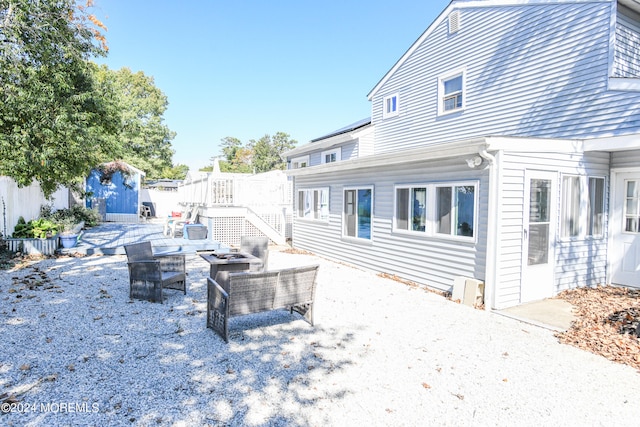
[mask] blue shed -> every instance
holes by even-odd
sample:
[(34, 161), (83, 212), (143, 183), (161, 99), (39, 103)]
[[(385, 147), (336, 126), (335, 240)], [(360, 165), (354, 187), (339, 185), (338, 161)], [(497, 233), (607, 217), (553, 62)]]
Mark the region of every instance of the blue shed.
[(104, 215), (103, 220), (117, 222), (137, 222), (139, 218), (141, 201), (140, 200), (141, 179), (145, 175), (144, 172), (124, 162), (117, 161), (102, 164), (91, 171), (86, 181), (86, 190), (89, 195), (86, 201), (86, 206), (90, 208), (97, 207), (100, 211), (103, 205)]

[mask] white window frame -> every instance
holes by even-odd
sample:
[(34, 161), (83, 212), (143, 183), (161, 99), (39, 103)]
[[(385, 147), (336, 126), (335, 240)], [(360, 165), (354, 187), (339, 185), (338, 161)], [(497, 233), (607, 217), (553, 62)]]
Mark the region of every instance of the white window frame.
[[(466, 69), (459, 69), (445, 74), (438, 77), (438, 115), (445, 115), (459, 113), (465, 110), (467, 94), (466, 89)], [(450, 110), (445, 110), (444, 106), (445, 96), (445, 82), (449, 81), (458, 77), (462, 77), (461, 89), (460, 93), (462, 98), (461, 106)]]
[[(432, 233), (434, 237), (471, 242), (476, 242), (478, 234), (478, 211), (479, 189), (479, 181), (475, 180), (473, 181), (441, 182), (432, 184), (432, 195), (431, 200), (433, 201), (431, 211), (433, 215), (432, 226)], [(472, 215), (473, 221), (472, 236), (457, 234), (461, 226), (455, 223), (459, 220), (458, 211), (459, 213), (459, 206), (456, 202), (455, 191), (459, 187), (474, 187)], [(450, 209), (452, 214), (449, 223), (450, 233), (443, 233), (438, 231), (438, 209), (439, 205), (438, 192), (439, 188), (452, 188), (452, 193)]]
[[(374, 219), (374, 206), (375, 196), (374, 187), (371, 185), (365, 185), (361, 186), (344, 187), (342, 193), (343, 197), (341, 211), (342, 209), (342, 238), (362, 242), (372, 242), (374, 237), (373, 227)], [(359, 236), (358, 233), (359, 229), (357, 224), (358, 220), (358, 215), (356, 214), (355, 236), (348, 235), (347, 224), (347, 212), (345, 212), (347, 207), (347, 192), (352, 191), (356, 192), (354, 211), (358, 213), (358, 198), (357, 193), (362, 190), (371, 190), (370, 222), (369, 229), (369, 238)]]
[[(394, 203), (393, 232), (434, 238), (477, 243), (478, 227), (479, 180), (470, 180), (468, 181), (427, 182), (412, 184), (399, 184), (394, 187)], [(451, 205), (450, 210), (452, 214), (450, 220), (450, 233), (444, 233), (438, 232), (438, 188), (452, 188), (452, 196), (454, 196), (456, 187), (473, 187), (473, 212), (472, 210), (473, 221), (472, 236), (458, 235), (459, 227), (454, 223), (457, 218), (458, 208), (455, 197), (451, 197)], [(407, 229), (398, 226), (398, 190), (409, 189), (411, 195), (411, 190), (420, 189), (426, 189), (425, 211), (426, 221), (424, 230), (412, 230), (408, 223)], [(409, 218), (411, 218), (411, 213), (410, 204), (407, 204), (407, 213)]]
[[(339, 146), (338, 148), (331, 150), (323, 151), (321, 154), (321, 163), (323, 164), (328, 163), (337, 162), (341, 161), (341, 149)], [(328, 162), (326, 161), (326, 157), (331, 155), (335, 155), (335, 160), (330, 161)]]
[[(383, 98), (383, 119), (399, 116), (399, 107), (400, 101), (398, 93), (394, 93)], [(395, 97), (395, 109), (390, 108), (392, 101)]]
[(329, 222), (329, 197), (330, 191), (329, 187), (322, 187), (320, 188), (304, 188), (298, 189), (297, 196), (298, 194), (297, 207), (297, 218), (305, 220), (325, 222)]
[(309, 156), (307, 155), (308, 156), (303, 156), (295, 158), (292, 158), (290, 162), (290, 169), (297, 169), (307, 167), (309, 166)]
[[(430, 190), (428, 184), (404, 184), (394, 186), (394, 203), (393, 230), (396, 232), (423, 235), (427, 235), (430, 230), (429, 217)], [(422, 207), (424, 216), (424, 230), (414, 230), (412, 226), (412, 219), (415, 213), (415, 206), (411, 206), (412, 195), (414, 195), (416, 190), (422, 190), (423, 188), (425, 192), (425, 205)], [(407, 225), (406, 228), (400, 227), (399, 224), (400, 218), (398, 218), (398, 214), (401, 207), (399, 206), (398, 193), (399, 190), (408, 190), (407, 205), (401, 208), (406, 216)]]
[[(560, 222), (560, 238), (565, 241), (587, 239), (603, 239), (605, 234), (604, 225), (606, 186), (606, 178), (602, 176), (597, 176), (566, 174), (562, 174), (561, 179), (561, 199)], [(600, 233), (594, 234), (592, 231), (598, 221), (593, 216), (591, 211), (593, 199), (596, 195), (590, 193), (591, 180), (602, 180), (602, 191), (599, 208), (601, 217), (599, 218), (600, 226)], [(575, 184), (569, 187), (564, 182), (573, 181)], [(574, 218), (568, 218), (569, 214)]]

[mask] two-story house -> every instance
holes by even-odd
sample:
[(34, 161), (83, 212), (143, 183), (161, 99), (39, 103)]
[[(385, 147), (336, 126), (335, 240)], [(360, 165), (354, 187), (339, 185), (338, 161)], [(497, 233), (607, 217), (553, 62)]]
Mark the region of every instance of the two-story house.
[(485, 281), (485, 307), (499, 309), (552, 296), (566, 288), (609, 283), (640, 286), (640, 0), (501, 0), (453, 1), (370, 91), (371, 117), (285, 153), (296, 193), (293, 245), (322, 255), (402, 277), (440, 290), (450, 290), (459, 275)]

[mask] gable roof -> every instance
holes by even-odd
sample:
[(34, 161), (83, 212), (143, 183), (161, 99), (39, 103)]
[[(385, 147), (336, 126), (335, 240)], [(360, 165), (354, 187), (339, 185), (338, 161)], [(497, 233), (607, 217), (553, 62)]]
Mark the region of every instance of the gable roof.
[(405, 53), (383, 77), (369, 93), (367, 96), (370, 101), (377, 92), (391, 77), (400, 67), (414, 52), (423, 42), (448, 15), (450, 9), (456, 1), (452, 0), (449, 4), (440, 14), (435, 20), (411, 46)]
[[(579, 3), (586, 0), (452, 0), (449, 4), (422, 34), (367, 95), (369, 102), (380, 89), (396, 72), (405, 62), (422, 44), (449, 15), (452, 10), (461, 9), (487, 7), (495, 7), (518, 6), (531, 4), (552, 3)], [(637, 12), (640, 12), (640, 0), (617, 0), (624, 5)], [(617, 1), (611, 0), (613, 2)]]
[(326, 149), (336, 145), (348, 142), (358, 138), (365, 133), (373, 130), (371, 123), (371, 117), (358, 121), (321, 137), (314, 139), (308, 143), (294, 148), (281, 154), (283, 159), (304, 154), (322, 149)]

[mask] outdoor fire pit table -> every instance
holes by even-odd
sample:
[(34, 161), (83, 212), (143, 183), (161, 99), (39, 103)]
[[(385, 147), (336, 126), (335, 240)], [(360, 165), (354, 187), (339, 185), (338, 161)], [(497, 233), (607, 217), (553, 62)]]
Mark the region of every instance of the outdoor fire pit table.
[(250, 265), (255, 263), (259, 265), (262, 261), (258, 258), (246, 252), (232, 252), (210, 251), (199, 251), (198, 255), (210, 264), (210, 277), (215, 280), (218, 271), (246, 271), (250, 269)]

